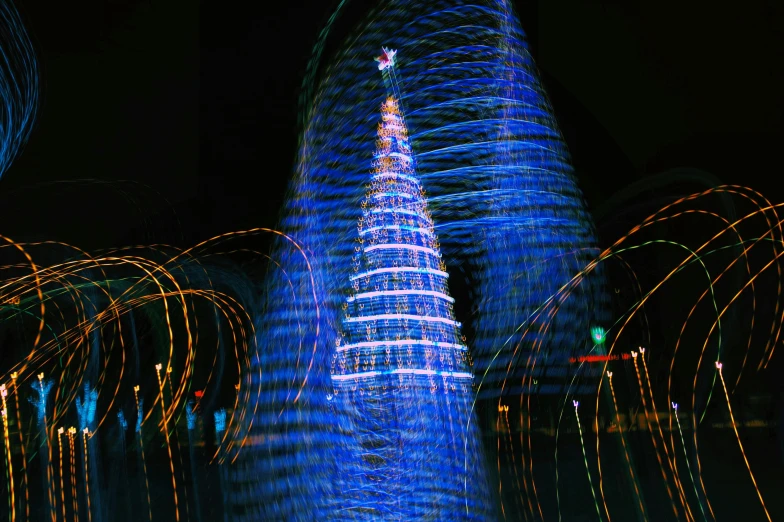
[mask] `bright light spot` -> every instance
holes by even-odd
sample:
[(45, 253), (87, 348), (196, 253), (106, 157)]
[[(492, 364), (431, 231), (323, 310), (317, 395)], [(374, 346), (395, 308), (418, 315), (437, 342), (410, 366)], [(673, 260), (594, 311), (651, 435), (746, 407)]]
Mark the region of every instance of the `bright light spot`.
[(598, 344), (600, 344), (604, 342), (606, 334), (605, 330), (599, 326), (591, 327), (591, 336), (594, 341)]

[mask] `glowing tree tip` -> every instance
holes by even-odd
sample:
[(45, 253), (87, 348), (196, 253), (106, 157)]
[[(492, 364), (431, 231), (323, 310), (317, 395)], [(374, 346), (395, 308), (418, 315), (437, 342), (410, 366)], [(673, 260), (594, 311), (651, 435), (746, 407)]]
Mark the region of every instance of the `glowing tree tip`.
[(381, 55), (375, 59), (378, 63), (378, 68), (382, 71), (395, 65), (395, 57), (398, 51), (389, 49), (385, 47), (382, 50), (382, 55)]

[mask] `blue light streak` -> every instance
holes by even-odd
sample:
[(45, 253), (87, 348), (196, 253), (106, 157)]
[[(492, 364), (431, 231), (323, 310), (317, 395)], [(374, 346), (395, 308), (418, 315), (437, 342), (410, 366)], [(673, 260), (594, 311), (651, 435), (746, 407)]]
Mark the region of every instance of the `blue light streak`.
[(143, 400), (141, 397), (138, 401), (137, 418), (135, 428), (135, 433), (141, 433), (142, 424), (144, 416), (143, 413)]
[(218, 436), (222, 435), (226, 428), (226, 424), (227, 416), (225, 409), (221, 409), (214, 412), (215, 431)]
[(76, 407), (79, 421), (80, 431), (88, 427), (92, 433), (94, 427), (94, 423), (97, 404), (98, 394), (95, 389), (91, 390), (88, 383), (84, 383), (84, 394), (81, 400), (77, 395), (76, 402)]
[(117, 414), (118, 420), (118, 422), (122, 429), (122, 430), (123, 435), (128, 426), (127, 420), (122, 410), (119, 410)]
[(48, 395), (55, 383), (50, 379), (46, 380), (41, 380), (37, 383), (32, 383), (32, 388), (38, 395), (37, 399), (28, 398), (31, 403), (36, 406), (37, 417), (39, 421), (39, 426), (43, 426), (45, 428), (44, 422), (46, 414)]

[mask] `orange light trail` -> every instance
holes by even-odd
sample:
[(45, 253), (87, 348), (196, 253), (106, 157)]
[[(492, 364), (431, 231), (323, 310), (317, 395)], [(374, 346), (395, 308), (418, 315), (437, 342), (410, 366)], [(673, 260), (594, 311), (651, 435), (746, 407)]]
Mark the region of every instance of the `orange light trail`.
[(715, 365), (718, 372), (724, 393), (733, 429), (746, 466), (763, 510), (768, 521), (768, 522), (772, 522), (771, 518), (764, 501), (751, 468), (738, 432), (737, 427), (725, 381), (722, 373), (723, 363), (716, 361)]
[(75, 441), (76, 427), (70, 427), (67, 432), (69, 441), (70, 455), (69, 453), (70, 461), (70, 472), (71, 492), (73, 516), (74, 521), (78, 522), (79, 518), (78, 501), (76, 481), (76, 458)]
[[(140, 456), (142, 463), (142, 467), (145, 483), (145, 487), (147, 502), (149, 520), (152, 521), (152, 508), (150, 494), (150, 490), (145, 456), (144, 451), (143, 437), (140, 429), (135, 433), (139, 444), (140, 452)], [(138, 395), (139, 390), (139, 386), (137, 385), (133, 388), (136, 406), (137, 416), (143, 419), (144, 417), (141, 407)], [(137, 426), (141, 427), (141, 421)]]
[(634, 472), (626, 442), (623, 432), (623, 428), (618, 409), (616, 397), (612, 379), (612, 372), (607, 371), (606, 374), (608, 380), (615, 412), (616, 424), (618, 428), (627, 465), (632, 483), (634, 488), (635, 494), (641, 514), (644, 520), (648, 520), (647, 514), (642, 501), (642, 496), (638, 486), (638, 482)]
[(170, 466), (172, 481), (175, 512), (176, 521), (179, 522), (180, 518), (177, 488), (174, 465), (168, 429), (168, 424), (164, 398), (164, 389), (160, 373), (162, 366), (160, 363), (155, 366), (160, 392), (160, 400), (163, 419), (163, 427), (167, 448)]
[(3, 407), (2, 412), (2, 418), (4, 434), (4, 444), (6, 452), (8, 464), (7, 470), (9, 486), (9, 497), (10, 519), (12, 522), (16, 522), (16, 508), (13, 473), (13, 463), (8, 426), (8, 414), (6, 401), (7, 391), (5, 385), (0, 385), (0, 394), (2, 397), (2, 403)]
[(59, 478), (60, 492), (62, 511), (63, 521), (67, 520), (66, 519), (66, 508), (65, 495), (64, 482), (63, 459), (63, 454), (62, 437), (65, 431), (63, 427), (59, 427), (57, 432), (58, 438), (58, 442), (59, 450), (58, 454), (59, 458)]
[(83, 436), (83, 456), (85, 475), (85, 492), (87, 505), (86, 506), (87, 518), (88, 522), (92, 521), (91, 520), (91, 502), (89, 484), (89, 474), (88, 451), (88, 447), (87, 440), (89, 433), (88, 428), (84, 428), (82, 432)]

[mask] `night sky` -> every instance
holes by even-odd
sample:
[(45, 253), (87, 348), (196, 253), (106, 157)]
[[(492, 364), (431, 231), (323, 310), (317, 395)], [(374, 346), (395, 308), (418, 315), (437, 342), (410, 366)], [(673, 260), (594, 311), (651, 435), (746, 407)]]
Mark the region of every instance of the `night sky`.
[[(26, 0), (19, 5), (38, 52), (42, 74), (42, 100), (38, 124), (23, 154), (0, 181), (0, 199), (5, 233), (15, 239), (59, 239), (90, 249), (136, 243), (166, 242), (185, 246), (219, 233), (254, 226), (275, 226), (295, 159), (298, 131), (298, 95), (305, 67), (318, 33), (337, 1), (235, 2), (84, 0), (77, 2)], [(668, 169), (684, 167), (706, 170), (724, 183), (741, 183), (758, 189), (774, 201), (784, 201), (779, 154), (782, 138), (783, 49), (781, 4), (771, 0), (753, 0), (743, 3), (653, 1), (533, 0), (515, 2), (591, 210), (614, 213), (603, 206), (618, 189)], [(359, 17), (369, 4), (354, 0), (346, 14), (348, 22)], [(667, 196), (706, 188), (685, 186), (667, 190)]]

